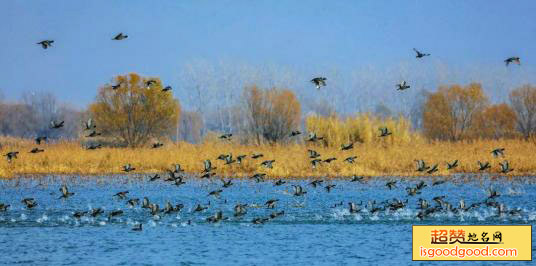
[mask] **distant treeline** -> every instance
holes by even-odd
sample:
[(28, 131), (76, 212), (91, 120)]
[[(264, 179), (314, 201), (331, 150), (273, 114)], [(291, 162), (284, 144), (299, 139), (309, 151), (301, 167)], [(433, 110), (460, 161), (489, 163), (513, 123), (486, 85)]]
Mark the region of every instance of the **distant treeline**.
[[(391, 112), (385, 103), (379, 105), (370, 113), (337, 114), (329, 102), (315, 108), (315, 112), (302, 113), (302, 104), (290, 88), (260, 88), (254, 85), (245, 86), (237, 104), (220, 108), (208, 108), (194, 111), (182, 110), (178, 99), (173, 98), (173, 93), (165, 89), (159, 78), (145, 78), (133, 73), (116, 77), (112, 82), (101, 87), (94, 102), (85, 110), (78, 110), (60, 102), (50, 93), (25, 94), (19, 102), (0, 101), (0, 135), (28, 138), (47, 136), (50, 140), (62, 138), (69, 139), (87, 138), (88, 132), (84, 131), (83, 122), (92, 117), (97, 126), (95, 130), (103, 134), (98, 138), (116, 141), (131, 146), (140, 146), (152, 141), (179, 140), (195, 143), (216, 139), (224, 133), (233, 134), (232, 141), (244, 144), (266, 144), (296, 142), (303, 142), (309, 132), (315, 132), (325, 146), (335, 146), (355, 142), (381, 142), (386, 143), (409, 142), (419, 139), (456, 141), (460, 140), (483, 139), (527, 138), (536, 133), (536, 87), (528, 85), (513, 89), (504, 103), (491, 104), (480, 84), (441, 86), (436, 92), (426, 93), (412, 105), (411, 117)], [(65, 121), (65, 127), (60, 130), (51, 130), (50, 121)], [(387, 127), (393, 134), (387, 138), (378, 138), (380, 127)], [(302, 136), (290, 136), (293, 131), (303, 132)]]

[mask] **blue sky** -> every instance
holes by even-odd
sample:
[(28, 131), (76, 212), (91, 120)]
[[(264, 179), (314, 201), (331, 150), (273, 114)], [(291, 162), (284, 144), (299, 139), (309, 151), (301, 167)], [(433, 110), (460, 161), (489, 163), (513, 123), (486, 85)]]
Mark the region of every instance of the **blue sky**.
[[(194, 60), (239, 62), (255, 65), (269, 64), (297, 69), (303, 74), (304, 86), (309, 86), (308, 81), (312, 76), (334, 68), (347, 71), (365, 66), (384, 67), (415, 60), (412, 48), (416, 47), (433, 55), (425, 60), (443, 63), (458, 71), (482, 66), (504, 67), (502, 60), (515, 55), (522, 57), (522, 68), (534, 71), (536, 56), (536, 1), (323, 1), (208, 1), (203, 0), (177, 1), (139, 1), (135, 0), (115, 1), (23, 1), (8, 0), (0, 2), (0, 34), (2, 38), (0, 49), (0, 88), (7, 99), (18, 99), (24, 91), (52, 91), (61, 100), (82, 107), (94, 99), (98, 87), (110, 81), (115, 75), (132, 72), (159, 77), (177, 91), (182, 88), (181, 67)], [(44, 50), (34, 43), (44, 39), (55, 39), (54, 47)], [(110, 40), (118, 31), (130, 35), (127, 40), (118, 42)]]

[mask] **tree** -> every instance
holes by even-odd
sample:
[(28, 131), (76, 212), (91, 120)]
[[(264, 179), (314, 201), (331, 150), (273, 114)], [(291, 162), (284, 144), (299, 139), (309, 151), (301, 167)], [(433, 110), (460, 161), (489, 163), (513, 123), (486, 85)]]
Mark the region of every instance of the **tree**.
[(197, 112), (183, 112), (181, 115), (179, 129), (179, 135), (178, 139), (186, 141), (192, 143), (198, 143), (201, 141), (202, 119), (201, 115)]
[[(110, 84), (100, 88), (95, 101), (89, 108), (91, 114), (96, 122), (97, 128), (101, 130), (104, 135), (113, 137), (117, 139), (131, 147), (141, 146), (148, 142), (151, 137), (160, 137), (171, 134), (176, 128), (180, 115), (180, 105), (178, 100), (174, 99), (171, 92), (166, 92), (162, 91), (163, 86), (160, 80), (156, 78), (143, 78), (133, 72), (127, 75), (117, 76), (114, 81), (114, 85), (121, 85), (115, 89)], [(154, 81), (149, 86), (147, 81)]]
[(256, 85), (245, 88), (243, 93), (244, 105), (244, 122), (243, 129), (247, 136), (251, 137), (258, 145), (265, 141), (272, 143), (287, 139), (292, 130), (296, 130), (299, 126), (301, 114), (301, 106), (295, 95), (292, 91), (285, 89), (281, 90), (274, 88), (267, 90), (260, 89)]
[(512, 137), (516, 135), (516, 114), (510, 106), (504, 103), (500, 104), (492, 105), (486, 108), (475, 117), (475, 122), (473, 128), (473, 136), (478, 137), (496, 139)]
[(527, 138), (536, 131), (536, 87), (529, 85), (525, 85), (521, 87), (513, 90), (510, 94), (509, 98), (513, 109), (516, 114), (517, 120), (517, 126), (521, 133)]
[(423, 122), (424, 132), (427, 137), (434, 139), (442, 139), (459, 140), (466, 136), (473, 123), (474, 117), (486, 107), (488, 100), (484, 93), (480, 84), (472, 83), (465, 87), (462, 87), (458, 85), (454, 85), (449, 87), (441, 86), (437, 92), (429, 94), (425, 105), (425, 109), (423, 113)]
[[(31, 131), (36, 136), (46, 136), (49, 138), (76, 138), (81, 127), (80, 118), (80, 112), (73, 108), (59, 102), (53, 93), (44, 91), (28, 93), (30, 92), (23, 93), (22, 102), (27, 106), (32, 114), (32, 118), (28, 117), (27, 119), (32, 119), (34, 122)], [(65, 126), (60, 130), (50, 128), (50, 121), (65, 121)]]

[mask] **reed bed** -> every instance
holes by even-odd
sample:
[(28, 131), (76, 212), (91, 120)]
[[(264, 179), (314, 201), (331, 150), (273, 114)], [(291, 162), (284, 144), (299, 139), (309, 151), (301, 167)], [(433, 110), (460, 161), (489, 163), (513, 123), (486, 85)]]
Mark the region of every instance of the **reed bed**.
[[(416, 172), (416, 159), (423, 159), (430, 165), (439, 164), (439, 171), (431, 176), (445, 176), (456, 173), (479, 173), (477, 161), (489, 161), (493, 166), (487, 173), (499, 173), (500, 169), (499, 163), (507, 159), (514, 171), (508, 174), (516, 176), (536, 174), (535, 142), (519, 140), (479, 140), (468, 142), (431, 142), (419, 141), (404, 143), (391, 142), (355, 144), (353, 150), (343, 151), (337, 147), (322, 146), (317, 144), (300, 144), (247, 146), (221, 142), (207, 142), (202, 144), (170, 143), (159, 149), (143, 148), (104, 148), (96, 150), (85, 150), (80, 143), (63, 141), (55, 143), (40, 145), (46, 152), (34, 154), (28, 152), (36, 146), (31, 140), (9, 138), (0, 138), (2, 156), (9, 151), (20, 151), (18, 158), (9, 163), (4, 156), (0, 162), (0, 177), (7, 178), (32, 175), (106, 175), (123, 174), (122, 166), (128, 162), (136, 168), (133, 174), (149, 174), (160, 173), (173, 168), (173, 164), (178, 163), (190, 174), (199, 175), (203, 169), (203, 161), (209, 158), (217, 169), (213, 171), (220, 176), (229, 177), (246, 177), (256, 173), (265, 173), (271, 178), (332, 177), (359, 175), (366, 176), (410, 176), (429, 175)], [(313, 149), (321, 154), (321, 159), (336, 157), (336, 162), (324, 163), (313, 170), (307, 149)], [(241, 164), (224, 165), (223, 161), (215, 159), (220, 155), (232, 153), (234, 157), (243, 154), (249, 155)], [(491, 150), (498, 147), (505, 148), (505, 157), (492, 157)], [(460, 160), (459, 168), (450, 171), (446, 169), (446, 161)], [(272, 169), (267, 169), (259, 165), (263, 160), (276, 159)], [(343, 161), (345, 157), (357, 156), (356, 163), (350, 164)], [(257, 159), (250, 158), (251, 153), (263, 153), (264, 157)]]

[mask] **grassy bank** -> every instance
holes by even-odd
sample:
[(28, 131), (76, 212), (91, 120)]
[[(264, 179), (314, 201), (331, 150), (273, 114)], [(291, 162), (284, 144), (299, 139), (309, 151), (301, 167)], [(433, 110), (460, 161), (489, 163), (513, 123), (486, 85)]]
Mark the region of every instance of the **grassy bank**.
[[(224, 176), (249, 176), (255, 173), (265, 173), (272, 178), (318, 176), (329, 177), (359, 175), (370, 176), (390, 175), (397, 176), (407, 176), (424, 175), (416, 171), (415, 159), (423, 159), (430, 165), (439, 164), (439, 171), (432, 175), (446, 175), (454, 173), (479, 173), (477, 161), (490, 161), (492, 168), (485, 172), (500, 173), (499, 163), (507, 159), (515, 170), (508, 175), (528, 175), (536, 173), (536, 143), (517, 140), (459, 142), (454, 143), (446, 142), (380, 145), (376, 144), (356, 144), (353, 149), (346, 151), (335, 148), (326, 148), (315, 145), (306, 145), (242, 146), (219, 142), (195, 145), (186, 143), (168, 144), (159, 149), (141, 148), (136, 149), (122, 148), (104, 148), (97, 150), (86, 150), (77, 142), (63, 142), (41, 145), (45, 152), (34, 154), (28, 152), (36, 146), (33, 141), (9, 138), (2, 138), (2, 156), (9, 151), (20, 151), (18, 158), (9, 163), (4, 156), (0, 162), (0, 176), (6, 178), (23, 175), (44, 174), (95, 175), (118, 174), (122, 173), (122, 165), (129, 163), (137, 169), (133, 172), (146, 174), (163, 172), (167, 169), (171, 169), (173, 164), (178, 163), (189, 173), (200, 174), (203, 169), (203, 160), (210, 159), (216, 168), (215, 173)], [(313, 149), (321, 154), (321, 160), (336, 156), (337, 160), (330, 163), (323, 163), (313, 170), (307, 149)], [(242, 154), (249, 155), (241, 164), (224, 165), (224, 161), (216, 160), (219, 155), (232, 153), (234, 157)], [(490, 151), (497, 147), (506, 148), (504, 157), (494, 158)], [(454, 170), (446, 170), (446, 161), (460, 160), (460, 166)], [(260, 166), (261, 161), (275, 159), (272, 170)], [(356, 161), (353, 165), (343, 161), (346, 157), (357, 155)], [(257, 159), (250, 158), (251, 153), (263, 153), (264, 157)]]

